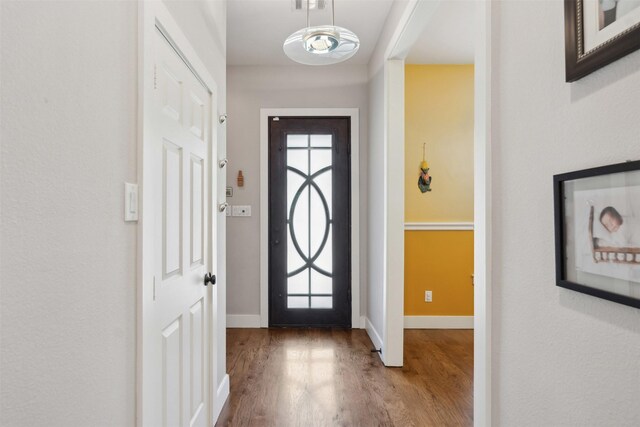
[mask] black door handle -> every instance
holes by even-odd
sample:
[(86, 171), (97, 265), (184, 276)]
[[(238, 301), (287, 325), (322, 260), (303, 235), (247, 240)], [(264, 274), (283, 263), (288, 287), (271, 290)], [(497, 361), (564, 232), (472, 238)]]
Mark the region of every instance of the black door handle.
[(204, 286), (206, 286), (210, 283), (213, 285), (217, 284), (216, 283), (216, 276), (211, 274), (210, 272), (208, 273), (206, 273), (204, 277)]

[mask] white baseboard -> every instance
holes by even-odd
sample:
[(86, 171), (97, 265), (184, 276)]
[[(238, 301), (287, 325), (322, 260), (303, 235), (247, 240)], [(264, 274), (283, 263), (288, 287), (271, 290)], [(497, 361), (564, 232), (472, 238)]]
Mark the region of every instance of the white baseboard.
[[(227, 321), (227, 328), (261, 328), (261, 319), (260, 315), (227, 315), (226, 319)], [(360, 323), (352, 326), (352, 328), (357, 329), (366, 329), (366, 323), (367, 321), (366, 316), (360, 316)]]
[(474, 329), (474, 316), (404, 316), (404, 328), (407, 329)]
[(229, 376), (230, 375), (226, 374), (217, 390), (214, 404), (212, 420), (213, 420), (212, 425), (216, 425), (215, 424), (229, 395), (230, 389)]
[(260, 315), (226, 315), (227, 324), (227, 328), (261, 328), (261, 320)]
[[(383, 340), (367, 317), (365, 317), (365, 329), (373, 344), (376, 349), (382, 349)], [(381, 359), (384, 361), (382, 357), (382, 353), (378, 353)]]

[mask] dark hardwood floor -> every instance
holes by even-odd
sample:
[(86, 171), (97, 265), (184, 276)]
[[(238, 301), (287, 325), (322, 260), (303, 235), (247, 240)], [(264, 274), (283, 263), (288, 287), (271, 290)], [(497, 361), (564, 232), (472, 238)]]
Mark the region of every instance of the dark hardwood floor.
[(229, 329), (227, 333), (227, 358), (231, 392), (216, 426), (403, 426), (471, 426), (473, 422), (472, 382), (473, 378), (473, 330), (405, 330), (404, 368), (385, 368), (376, 354), (370, 352), (372, 344), (364, 330), (274, 329)]

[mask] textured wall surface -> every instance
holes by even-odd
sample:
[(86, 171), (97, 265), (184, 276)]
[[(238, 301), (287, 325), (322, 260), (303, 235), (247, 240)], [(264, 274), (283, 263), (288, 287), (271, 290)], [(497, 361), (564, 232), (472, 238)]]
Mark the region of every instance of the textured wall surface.
[(367, 179), (370, 190), (366, 203), (362, 202), (362, 206), (366, 206), (367, 215), (368, 241), (366, 255), (368, 259), (368, 274), (366, 298), (366, 315), (379, 338), (384, 341), (385, 328), (384, 321), (384, 301), (388, 258), (384, 248), (387, 240), (386, 195), (387, 176), (385, 171), (386, 165), (386, 155), (388, 150), (385, 120), (387, 108), (385, 73), (389, 72), (385, 68), (387, 50), (390, 46), (394, 34), (409, 2), (405, 0), (398, 0), (393, 3), (384, 26), (380, 31), (378, 42), (369, 62), (368, 69), (369, 117), (368, 121), (369, 131), (369, 137), (368, 172)]
[(494, 426), (637, 426), (640, 421), (640, 310), (564, 289), (555, 286), (552, 178), (553, 174), (640, 158), (640, 52), (636, 52), (572, 84), (564, 83), (563, 2), (511, 1), (494, 3), (494, 103), (493, 176), (493, 356)]
[[(474, 65), (405, 65), (405, 222), (473, 222), (473, 143)], [(473, 231), (422, 231), (405, 231), (405, 276), (404, 287), (405, 315), (473, 315), (473, 288), (470, 277), (473, 272)], [(433, 179), (430, 193), (421, 193), (417, 185), (422, 160), (424, 143), (428, 144), (426, 157)], [(424, 294), (427, 289), (433, 291), (433, 302), (426, 304)]]
[[(474, 270), (473, 261), (473, 231), (427, 230), (405, 231), (405, 263), (404, 314), (408, 316), (472, 316), (474, 306), (472, 276)], [(433, 294), (433, 302), (425, 302), (425, 290), (431, 290)]]
[[(367, 67), (343, 65), (329, 68), (292, 66), (284, 67), (231, 66), (228, 69), (229, 117), (228, 134), (229, 138), (228, 151), (229, 162), (227, 179), (234, 192), (228, 202), (233, 205), (246, 204), (252, 206), (252, 218), (234, 217), (228, 219), (228, 289), (227, 310), (229, 314), (260, 314), (260, 273), (259, 269), (260, 217), (260, 108), (359, 108), (360, 136), (360, 205), (366, 207), (368, 186), (366, 181), (368, 144), (367, 131), (368, 110)], [(361, 306), (364, 315), (366, 282), (367, 211), (360, 208), (361, 246)], [(244, 171), (245, 187), (237, 187), (236, 178), (239, 170)]]
[(384, 134), (385, 130), (384, 121), (384, 71), (382, 68), (371, 80), (369, 84), (370, 113), (369, 120), (369, 128), (370, 140), (368, 160), (368, 180), (369, 188), (377, 189), (369, 194), (367, 207), (368, 221), (368, 235), (369, 241), (367, 253), (368, 265), (367, 316), (377, 333), (383, 338), (384, 325), (383, 309), (385, 265), (386, 260), (384, 247), (385, 237), (384, 211), (386, 207), (384, 203), (384, 169), (385, 165), (384, 152)]
[[(135, 425), (136, 381), (136, 224), (123, 222), (123, 183), (137, 181), (137, 116), (138, 6), (136, 2), (86, 1), (1, 2), (2, 135), (0, 276), (1, 340), (1, 389), (0, 424), (13, 427), (30, 425), (118, 427)], [(218, 108), (225, 111), (225, 11), (223, 2), (168, 1), (169, 8), (219, 85)], [(222, 247), (217, 293), (220, 337), (217, 376), (218, 383), (226, 372), (224, 340), (224, 251)], [(224, 127), (219, 127), (218, 137), (224, 157)], [(224, 239), (224, 217), (219, 225), (218, 238)], [(224, 175), (218, 183), (224, 189)]]
[(123, 222), (123, 182), (136, 182), (137, 5), (133, 2), (2, 2), (2, 77), (1, 264), (1, 372), (2, 378), (0, 424), (4, 426), (132, 426), (135, 421), (135, 368), (136, 224)]
[[(474, 78), (473, 65), (406, 65), (405, 73), (405, 222), (473, 222), (473, 130)], [(433, 179), (430, 193), (421, 193), (417, 185), (423, 153), (423, 146), (426, 142), (426, 157)]]

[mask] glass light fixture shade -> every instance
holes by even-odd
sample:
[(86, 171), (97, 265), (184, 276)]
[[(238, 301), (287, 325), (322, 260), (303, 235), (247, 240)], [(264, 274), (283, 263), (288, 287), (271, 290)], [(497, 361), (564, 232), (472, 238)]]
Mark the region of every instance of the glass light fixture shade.
[(360, 42), (358, 38), (354, 33), (347, 29), (340, 27), (327, 25), (304, 28), (290, 35), (284, 43), (283, 48), (286, 55), (291, 59), (299, 63), (307, 65), (329, 65), (338, 63), (347, 60), (356, 54), (360, 46)]
[(314, 32), (308, 32), (304, 37), (304, 47), (308, 52), (316, 54), (326, 54), (336, 49), (339, 45), (340, 39), (340, 35), (335, 32), (316, 31)]

